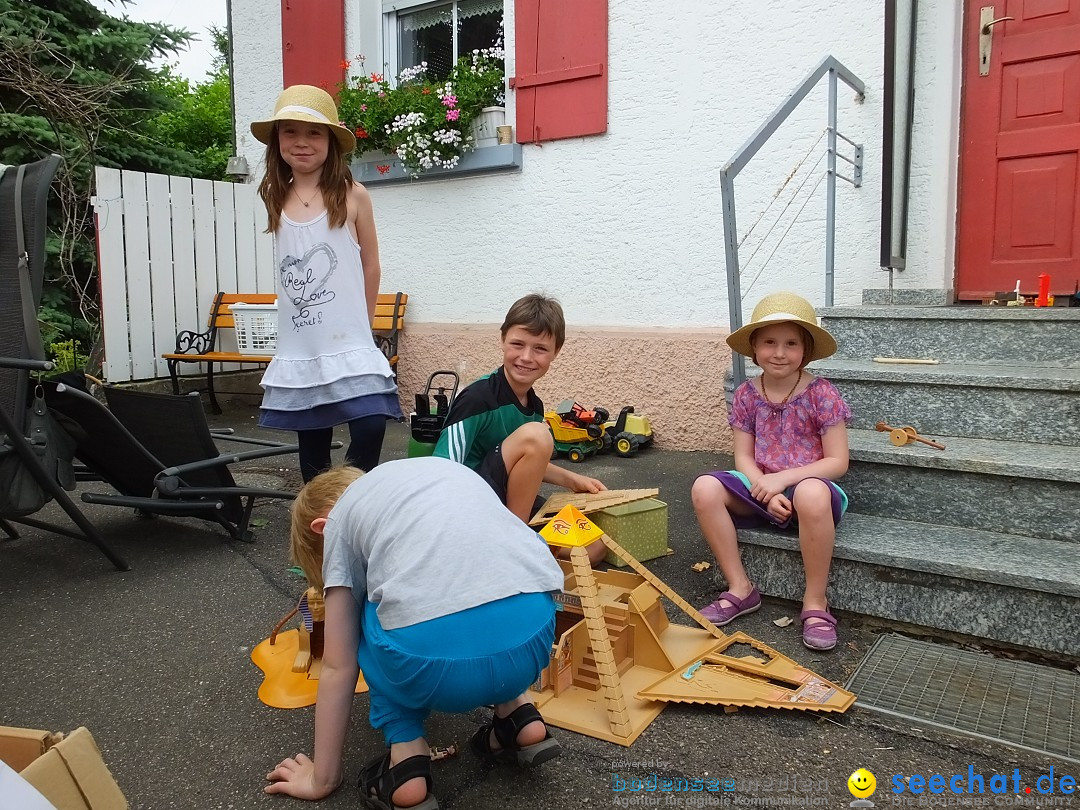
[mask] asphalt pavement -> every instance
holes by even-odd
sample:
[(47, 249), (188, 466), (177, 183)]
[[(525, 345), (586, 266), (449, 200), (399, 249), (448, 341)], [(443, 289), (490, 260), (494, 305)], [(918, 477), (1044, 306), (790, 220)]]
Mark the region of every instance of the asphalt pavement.
[[(280, 710), (263, 705), (256, 696), (262, 673), (248, 659), (252, 649), (294, 605), (304, 583), (287, 570), (287, 506), (278, 501), (257, 507), (257, 542), (238, 543), (210, 524), (179, 518), (138, 519), (127, 509), (84, 506), (86, 513), (133, 566), (120, 574), (89, 544), (23, 527), (21, 539), (0, 542), (0, 606), (5, 640), (0, 683), (0, 724), (65, 731), (87, 725), (133, 808), (293, 808), (303, 803), (261, 793), (265, 774), (283, 756), (311, 750), (313, 709)], [(990, 776), (1018, 771), (1025, 786), (1047, 771), (1077, 776), (1078, 765), (854, 708), (842, 715), (755, 709), (728, 713), (718, 707), (673, 704), (628, 749), (556, 728), (565, 755), (532, 772), (485, 767), (466, 750), (467, 740), (487, 713), (432, 716), (427, 734), (432, 745), (458, 744), (461, 754), (434, 764), (435, 792), (444, 809), (501, 810), (512, 808), (701, 807), (842, 807), (853, 801), (846, 782), (854, 770), (865, 767), (876, 776), (875, 805), (1026, 806), (1080, 806), (1075, 796), (989, 793)], [(651, 570), (693, 605), (707, 604), (720, 589), (713, 569), (698, 574), (690, 565), (711, 558), (691, 512), (690, 485), (699, 472), (731, 464), (723, 455), (648, 449), (632, 460), (605, 455), (588, 459), (579, 468), (613, 488), (656, 487), (669, 507), (671, 555), (648, 563)], [(798, 622), (781, 629), (772, 620), (798, 616), (798, 605), (767, 599), (759, 612), (739, 620), (738, 628), (833, 681), (844, 684), (884, 628), (841, 613), (840, 646), (830, 653), (812, 653), (799, 643)], [(347, 747), (347, 781), (322, 807), (359, 807), (355, 781), (360, 765), (378, 754), (382, 742), (366, 723), (367, 697), (356, 697)], [(984, 774), (988, 793), (975, 795), (893, 793), (909, 776)], [(245, 471), (262, 485), (296, 487), (299, 479), (294, 456), (255, 462)], [(242, 402), (213, 422), (256, 436), (254, 406)], [(383, 460), (405, 456), (408, 436), (404, 424), (389, 425)], [(701, 791), (662, 790), (663, 780), (701, 780)], [(44, 513), (63, 523), (63, 514), (52, 504)]]

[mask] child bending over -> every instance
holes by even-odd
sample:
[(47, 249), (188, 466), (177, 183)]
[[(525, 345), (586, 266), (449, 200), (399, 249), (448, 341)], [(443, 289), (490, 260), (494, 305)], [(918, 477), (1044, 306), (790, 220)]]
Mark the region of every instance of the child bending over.
[(338, 467), (316, 477), (301, 490), (292, 508), (291, 552), (311, 584), (325, 592), (324, 654), (317, 695), (313, 760), (302, 753), (282, 761), (268, 774), (266, 792), (316, 800), (331, 794), (343, 780), (342, 756), (354, 689), (361, 668), (370, 689), (370, 723), (384, 735), (387, 751), (360, 771), (359, 787), (367, 803), (380, 807), (436, 809), (424, 723), (430, 711), (465, 712), (493, 703), (495, 716), (470, 741), (471, 748), (484, 759), (534, 766), (559, 755), (561, 748), (524, 692), (548, 663), (555, 626), (553, 593), (563, 587), (563, 574), (541, 538), (503, 507), (486, 483), (465, 466), (436, 457), (391, 461), (366, 474), (353, 467)]

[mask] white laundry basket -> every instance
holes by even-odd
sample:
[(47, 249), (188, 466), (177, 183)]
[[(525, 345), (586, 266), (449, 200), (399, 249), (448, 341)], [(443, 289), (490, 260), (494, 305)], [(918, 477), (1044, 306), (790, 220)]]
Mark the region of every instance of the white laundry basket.
[(274, 355), (277, 347), (277, 304), (258, 304), (234, 303), (229, 306), (234, 318), (236, 339), (239, 352), (258, 355)]

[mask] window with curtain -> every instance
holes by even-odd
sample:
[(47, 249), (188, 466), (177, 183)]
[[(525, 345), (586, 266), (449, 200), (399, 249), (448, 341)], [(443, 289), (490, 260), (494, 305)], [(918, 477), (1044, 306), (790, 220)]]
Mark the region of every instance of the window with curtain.
[(502, 41), (503, 0), (453, 0), (447, 2), (424, 6), (414, 10), (396, 12), (397, 52), (398, 60), (397, 71), (427, 62), (429, 78), (439, 79), (447, 77), (457, 58), (474, 50), (494, 47)]

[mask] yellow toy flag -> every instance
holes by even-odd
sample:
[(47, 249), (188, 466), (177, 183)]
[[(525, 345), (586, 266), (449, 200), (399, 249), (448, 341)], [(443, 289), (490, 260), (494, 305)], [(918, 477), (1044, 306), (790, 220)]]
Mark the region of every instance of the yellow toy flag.
[(603, 531), (589, 520), (580, 510), (569, 503), (555, 515), (539, 532), (549, 545), (564, 547), (585, 547), (603, 535)]

